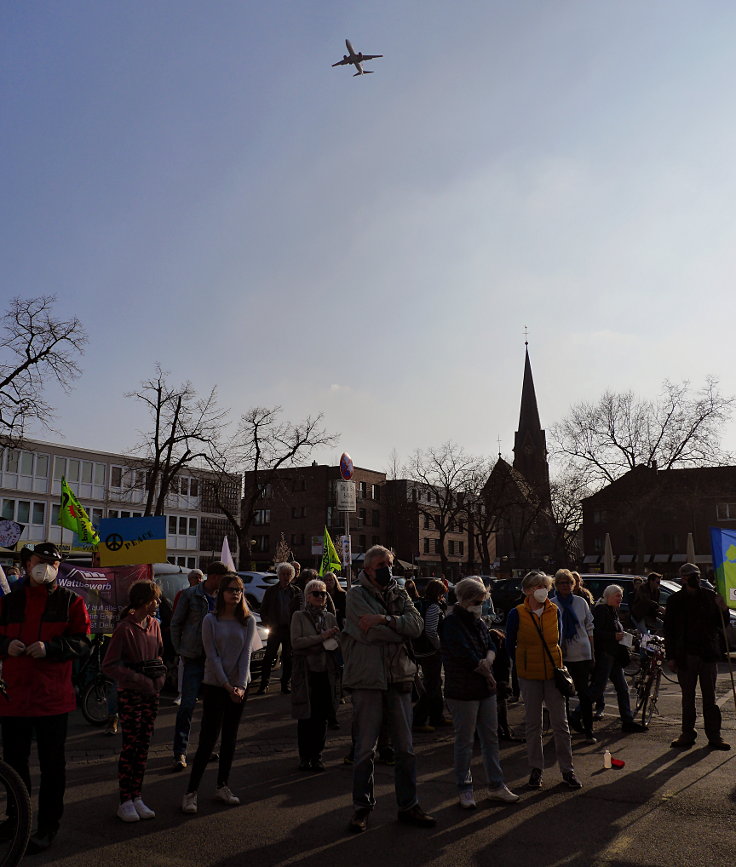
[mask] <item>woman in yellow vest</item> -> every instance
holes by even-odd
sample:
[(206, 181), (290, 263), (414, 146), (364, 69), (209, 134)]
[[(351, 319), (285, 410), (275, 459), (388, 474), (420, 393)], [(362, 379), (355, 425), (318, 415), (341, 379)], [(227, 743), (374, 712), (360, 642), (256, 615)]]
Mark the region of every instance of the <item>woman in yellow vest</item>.
[(530, 769), (529, 788), (541, 789), (544, 764), (542, 737), (543, 704), (547, 707), (554, 735), (555, 749), (564, 782), (570, 789), (581, 789), (582, 785), (575, 774), (572, 761), (571, 738), (567, 720), (565, 700), (555, 685), (554, 668), (563, 666), (559, 638), (560, 632), (559, 609), (548, 598), (553, 579), (541, 572), (528, 572), (521, 583), (525, 601), (509, 612), (506, 630), (508, 652), (514, 661), (525, 706), (525, 721), (527, 752)]

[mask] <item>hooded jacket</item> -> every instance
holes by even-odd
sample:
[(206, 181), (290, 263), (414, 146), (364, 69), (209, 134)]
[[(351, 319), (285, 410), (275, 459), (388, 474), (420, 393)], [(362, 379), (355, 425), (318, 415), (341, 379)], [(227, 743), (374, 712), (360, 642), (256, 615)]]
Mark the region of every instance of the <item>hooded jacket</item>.
[[(365, 572), (361, 571), (355, 584), (347, 594), (345, 624), (341, 643), (344, 659), (343, 686), (349, 689), (376, 689), (385, 690), (392, 685), (408, 685), (412, 683), (418, 668), (407, 652), (407, 639), (418, 638), (422, 633), (424, 625), (422, 618), (405, 591), (393, 579), (383, 591), (374, 586)], [(359, 620), (365, 614), (391, 614), (394, 618), (393, 624), (380, 624), (364, 632), (360, 629)]]
[[(70, 712), (76, 708), (76, 697), (72, 682), (72, 662), (85, 656), (89, 649), (90, 619), (83, 599), (77, 594), (56, 584), (39, 586), (28, 580), (15, 584), (10, 594), (0, 598), (0, 655), (3, 665), (3, 677), (6, 683), (8, 699), (0, 698), (0, 716), (50, 716)], [(16, 638), (28, 646), (38, 641), (44, 642), (47, 654), (40, 659), (25, 655), (16, 657), (8, 655), (8, 646)]]

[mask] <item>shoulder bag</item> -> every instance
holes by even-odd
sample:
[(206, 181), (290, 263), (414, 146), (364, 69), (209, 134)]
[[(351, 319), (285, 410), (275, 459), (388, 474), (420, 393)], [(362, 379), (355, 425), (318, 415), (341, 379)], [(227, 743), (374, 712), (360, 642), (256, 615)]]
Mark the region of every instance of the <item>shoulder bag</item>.
[(557, 667), (547, 644), (544, 638), (542, 630), (534, 614), (529, 612), (531, 618), (540, 637), (544, 649), (552, 665), (554, 682), (556, 687), (565, 698), (569, 698), (574, 696), (576, 692), (573, 680), (568, 670), (565, 666)]

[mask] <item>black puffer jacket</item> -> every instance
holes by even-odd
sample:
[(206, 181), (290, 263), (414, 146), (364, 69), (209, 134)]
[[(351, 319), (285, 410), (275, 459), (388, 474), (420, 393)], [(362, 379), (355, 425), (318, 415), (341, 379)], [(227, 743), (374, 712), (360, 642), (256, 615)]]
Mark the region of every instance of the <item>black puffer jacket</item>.
[(485, 624), (471, 613), (456, 604), (452, 613), (441, 624), (439, 633), (440, 637), (442, 658), (445, 674), (445, 697), (458, 700), (482, 700), (494, 694), (496, 690), (490, 687), (486, 678), (475, 671), (480, 661), (485, 658), (488, 651), (497, 649), (492, 637)]

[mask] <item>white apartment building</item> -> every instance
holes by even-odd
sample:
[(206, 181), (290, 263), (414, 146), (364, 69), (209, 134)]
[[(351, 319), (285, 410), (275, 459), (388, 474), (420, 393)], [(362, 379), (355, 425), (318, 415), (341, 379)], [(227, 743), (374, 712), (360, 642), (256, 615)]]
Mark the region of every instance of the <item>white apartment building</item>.
[[(74, 548), (74, 533), (58, 525), (61, 477), (65, 477), (95, 525), (103, 518), (142, 517), (146, 502), (145, 471), (129, 456), (37, 441), (25, 440), (21, 449), (0, 449), (0, 517), (16, 521), (25, 526), (18, 550), (27, 542), (53, 541), (67, 552)], [(177, 479), (166, 501), (167, 535), (167, 554), (169, 562), (189, 568), (195, 568), (219, 557), (224, 536), (228, 531), (227, 520), (217, 506), (213, 489), (214, 474), (206, 470), (188, 470)], [(0, 550), (0, 563), (11, 563), (12, 552)], [(239, 498), (238, 486), (233, 482), (232, 501), (236, 512)], [(236, 558), (236, 538), (230, 535), (230, 548)]]

